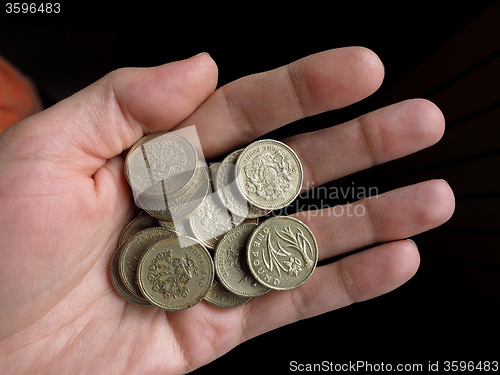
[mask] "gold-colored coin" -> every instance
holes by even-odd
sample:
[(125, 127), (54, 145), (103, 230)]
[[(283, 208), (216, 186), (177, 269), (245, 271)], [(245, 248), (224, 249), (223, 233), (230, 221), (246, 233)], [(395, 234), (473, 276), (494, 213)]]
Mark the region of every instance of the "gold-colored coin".
[(215, 268), (218, 278), (225, 288), (237, 295), (248, 297), (254, 297), (262, 295), (268, 292), (269, 288), (258, 282), (252, 275), (247, 265), (246, 252), (247, 242), (251, 234), (257, 227), (255, 224), (243, 224), (236, 227), (225, 234), (216, 247), (214, 258)]
[(142, 230), (133, 236), (123, 245), (119, 258), (119, 266), (118, 268), (121, 279), (126, 288), (137, 297), (142, 298), (142, 294), (136, 282), (136, 272), (139, 260), (148, 247), (159, 240), (176, 235), (174, 232), (162, 227), (154, 227)]
[(236, 179), (237, 185), (243, 195), (251, 204), (262, 209), (273, 210), (283, 208), (290, 204), (299, 195), (303, 182), (303, 172), (301, 162), (293, 150), (282, 142), (267, 139), (254, 142), (247, 146), (241, 153), (236, 162)]
[[(232, 152), (221, 162), (208, 167), (197, 156), (201, 154), (201, 148), (194, 135), (185, 137), (176, 132), (160, 132), (145, 136), (132, 146), (125, 161), (125, 174), (138, 206), (145, 210), (127, 225), (120, 237), (119, 246), (112, 259), (110, 270), (113, 286), (125, 300), (138, 305), (152, 304), (168, 311), (177, 311), (191, 307), (203, 299), (215, 306), (226, 308), (238, 306), (271, 290), (290, 290), (304, 283), (312, 275), (318, 260), (318, 249), (313, 233), (303, 222), (289, 217), (274, 217), (258, 225), (259, 219), (274, 210), (286, 207), (299, 195), (303, 182), (302, 166), (295, 152), (284, 143), (270, 139), (253, 142), (245, 148)], [(215, 249), (213, 259), (207, 248)]]
[(224, 308), (231, 308), (239, 306), (249, 301), (252, 297), (244, 297), (236, 295), (227, 290), (219, 281), (215, 281), (204, 299), (204, 300), (217, 307)]
[(241, 193), (236, 183), (236, 162), (243, 149), (239, 149), (229, 154), (217, 168), (215, 181), (215, 189), (219, 195), (223, 203), (231, 213), (243, 218), (256, 218), (264, 216), (271, 211), (268, 209), (262, 209), (250, 204), (246, 198)]
[(214, 276), (214, 267), (212, 259), (207, 249), (194, 240), (186, 237), (170, 237), (151, 245), (142, 256), (137, 271), (137, 281), (142, 293), (146, 299), (156, 306), (169, 311), (183, 310), (194, 305), (203, 299), (213, 284)]
[(164, 132), (150, 134), (142, 138), (132, 146), (126, 157), (125, 164), (125, 175), (128, 182), (134, 191), (144, 194), (155, 196), (163, 196), (178, 191), (187, 185), (192, 179), (195, 174), (198, 161), (197, 153), (193, 145), (184, 137), (172, 133)]
[(121, 297), (127, 301), (133, 304), (138, 305), (151, 305), (148, 301), (142, 297), (138, 297), (129, 291), (125, 286), (122, 281), (120, 277), (118, 268), (119, 262), (119, 258), (122, 248), (123, 247), (119, 247), (115, 252), (110, 267), (110, 274), (112, 283), (114, 288)]
[(207, 197), (209, 189), (209, 180), (206, 166), (200, 163), (197, 169), (197, 172), (193, 180), (185, 187), (180, 190), (173, 193), (160, 196), (155, 196), (147, 194), (141, 194), (137, 196), (138, 203), (148, 214), (159, 220), (166, 221), (181, 221), (195, 214), (201, 208)]
[(142, 212), (126, 226), (121, 235), (119, 242), (119, 246), (126, 242), (134, 235), (142, 230), (152, 227), (158, 226), (158, 221), (154, 218), (149, 215), (144, 213), (144, 211), (140, 211)]
[(312, 274), (316, 266), (318, 258), (318, 250), (315, 238), (311, 230), (299, 220), (291, 217), (282, 216), (270, 218), (262, 223), (252, 232), (247, 245), (247, 262), (252, 275), (261, 283), (272, 289), (279, 290), (289, 290), (297, 287), (304, 283)]

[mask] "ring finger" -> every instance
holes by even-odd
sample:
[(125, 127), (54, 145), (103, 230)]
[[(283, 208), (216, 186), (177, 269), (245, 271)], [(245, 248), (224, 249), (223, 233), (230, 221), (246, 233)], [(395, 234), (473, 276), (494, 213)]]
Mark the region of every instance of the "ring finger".
[(293, 215), (308, 225), (315, 234), (319, 249), (320, 260), (332, 257), (374, 244), (408, 238), (438, 226), (447, 221), (452, 215), (454, 208), (454, 199), (452, 191), (448, 184), (442, 180), (432, 180), (395, 190), (376, 196), (364, 199), (346, 206), (331, 207), (315, 211), (304, 211)]

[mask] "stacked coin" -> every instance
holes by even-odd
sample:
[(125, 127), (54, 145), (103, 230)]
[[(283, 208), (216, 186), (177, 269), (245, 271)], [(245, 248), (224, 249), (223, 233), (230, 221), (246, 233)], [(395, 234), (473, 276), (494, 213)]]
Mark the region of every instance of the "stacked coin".
[(296, 154), (286, 144), (273, 140), (255, 141), (243, 149), (232, 152), (220, 163), (216, 163), (208, 169), (193, 145), (186, 137), (171, 132), (152, 134), (144, 137), (131, 147), (125, 162), (125, 176), (132, 189), (137, 205), (144, 210), (124, 230), (111, 264), (111, 279), (116, 290), (125, 300), (138, 305), (152, 304), (168, 311), (176, 311), (190, 307), (203, 299), (218, 307), (235, 307), (271, 290), (290, 290), (304, 283), (311, 275), (316, 265), (318, 256), (317, 245), (313, 234), (305, 224), (294, 218), (281, 216), (269, 218), (259, 224), (259, 219), (276, 209), (285, 207), (297, 197), (302, 186), (302, 166)]

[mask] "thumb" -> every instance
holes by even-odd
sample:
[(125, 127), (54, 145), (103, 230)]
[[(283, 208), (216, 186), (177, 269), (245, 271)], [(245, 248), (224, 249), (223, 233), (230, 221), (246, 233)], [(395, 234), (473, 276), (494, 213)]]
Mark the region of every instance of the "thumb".
[(124, 68), (112, 72), (90, 86), (44, 111), (27, 119), (8, 130), (0, 138), (0, 148), (2, 154), (11, 158), (15, 155), (54, 160), (64, 160), (65, 167), (70, 167), (73, 171), (92, 176), (105, 162), (127, 149), (144, 134), (162, 130), (168, 130), (189, 116), (215, 89), (217, 82), (217, 67), (208, 54), (202, 53), (189, 59), (170, 63), (152, 68)]

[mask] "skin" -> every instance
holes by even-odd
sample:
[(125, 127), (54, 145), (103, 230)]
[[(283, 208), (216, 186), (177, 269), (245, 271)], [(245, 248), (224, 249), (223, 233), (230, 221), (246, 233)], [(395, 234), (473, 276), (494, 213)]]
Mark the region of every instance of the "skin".
[[(149, 69), (123, 69), (112, 72), (94, 84), (50, 108), (20, 122), (0, 136), (0, 301), (0, 363), (3, 374), (35, 371), (39, 373), (185, 373), (218, 358), (243, 341), (284, 325), (387, 293), (409, 280), (419, 268), (418, 248), (407, 238), (447, 222), (454, 210), (454, 197), (449, 185), (441, 180), (426, 181), (354, 203), (367, 211), (363, 216), (332, 215), (328, 208), (315, 215), (297, 214), (312, 230), (318, 241), (320, 260), (378, 244), (319, 268), (303, 286), (288, 292), (271, 292), (235, 309), (220, 309), (203, 302), (187, 310), (170, 313), (154, 307), (139, 307), (123, 301), (113, 289), (109, 275), (109, 265), (123, 227), (133, 218), (135, 207), (123, 173), (123, 152), (145, 134), (195, 124), (207, 159), (236, 148), (265, 133), (303, 117), (349, 105), (369, 96), (382, 84), (384, 67), (374, 52), (357, 46), (318, 53), (274, 70), (238, 79), (214, 92), (217, 82), (217, 66), (207, 54)], [(295, 150), (304, 164), (304, 185), (311, 187), (417, 151), (436, 143), (444, 132), (444, 119), (439, 109), (429, 101), (417, 99), (395, 104), (334, 127), (282, 140)]]

